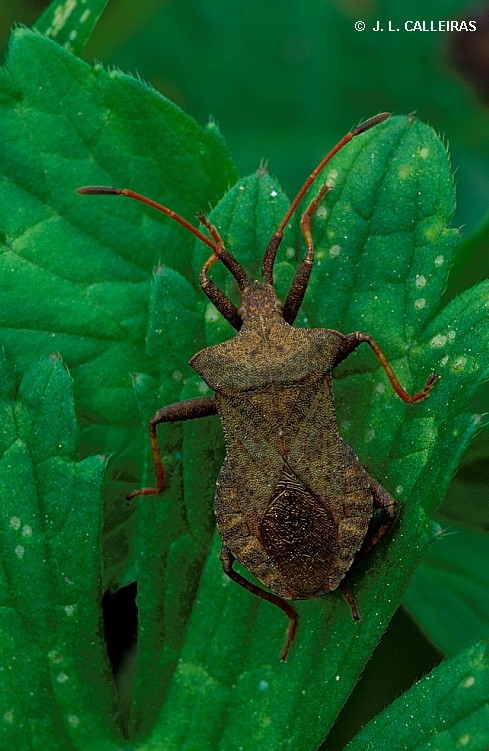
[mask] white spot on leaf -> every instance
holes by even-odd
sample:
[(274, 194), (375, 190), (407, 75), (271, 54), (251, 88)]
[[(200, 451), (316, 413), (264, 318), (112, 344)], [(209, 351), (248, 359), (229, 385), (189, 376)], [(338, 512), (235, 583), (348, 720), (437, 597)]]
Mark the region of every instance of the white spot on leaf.
[(420, 289), (425, 287), (427, 282), (426, 277), (422, 275), (417, 274), (416, 276), (415, 283), (416, 287)]
[(406, 180), (411, 178), (412, 174), (412, 165), (408, 164), (410, 165), (405, 165), (400, 167), (398, 170), (398, 177), (403, 180)]
[(208, 322), (212, 323), (218, 320), (219, 316), (219, 314), (216, 308), (211, 304), (210, 304), (206, 306), (205, 315), (205, 321)]
[(335, 188), (336, 184), (336, 180), (338, 176), (338, 172), (335, 170), (331, 170), (328, 174), (327, 178), (325, 182), (326, 186), (331, 189)]
[(453, 362), (451, 366), (452, 371), (456, 372), (460, 372), (463, 371), (467, 363), (467, 359), (463, 356), (458, 356)]
[(55, 36), (63, 29), (71, 15), (76, 8), (77, 4), (77, 0), (67, 0), (65, 3), (56, 7), (52, 24), (46, 31), (46, 36)]
[(441, 334), (436, 334), (430, 341), (430, 346), (434, 348), (439, 348), (444, 347), (447, 341), (447, 337), (446, 336)]
[(202, 395), (207, 395), (209, 390), (206, 383), (202, 381), (202, 382), (199, 383), (198, 388), (199, 393), (204, 394)]

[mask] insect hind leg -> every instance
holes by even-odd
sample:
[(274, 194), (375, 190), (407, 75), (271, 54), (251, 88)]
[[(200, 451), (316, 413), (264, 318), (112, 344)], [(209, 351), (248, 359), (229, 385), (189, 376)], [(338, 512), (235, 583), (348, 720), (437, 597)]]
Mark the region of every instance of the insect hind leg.
[(383, 521), (374, 533), (366, 537), (357, 555), (357, 560), (363, 559), (380, 541), (393, 525), (396, 517), (396, 502), (380, 484), (372, 480), (370, 486), (373, 498), (374, 506), (384, 511), (385, 517)]
[(240, 574), (234, 570), (233, 565), (236, 559), (227, 547), (223, 545), (221, 551), (220, 557), (224, 571), (233, 581), (249, 591), (251, 593), (273, 604), (282, 610), (289, 619), (289, 625), (284, 645), (281, 652), (280, 659), (285, 661), (297, 629), (298, 619), (298, 614), (292, 605), (278, 596), (259, 587), (246, 579)]
[[(353, 566), (363, 559), (380, 541), (389, 530), (395, 521), (396, 515), (396, 502), (380, 484), (371, 479), (370, 486), (374, 507), (382, 509), (385, 513), (385, 519), (375, 531), (371, 534), (367, 534), (362, 545), (355, 558)], [(344, 597), (351, 609), (353, 620), (357, 622), (361, 620), (355, 600), (353, 595), (347, 587), (345, 582), (347, 577), (340, 583), (339, 587)]]

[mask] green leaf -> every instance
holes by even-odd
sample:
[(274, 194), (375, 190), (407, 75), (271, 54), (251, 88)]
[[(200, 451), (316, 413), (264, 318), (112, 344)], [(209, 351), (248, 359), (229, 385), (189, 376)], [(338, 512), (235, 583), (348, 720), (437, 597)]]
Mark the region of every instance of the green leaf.
[(0, 360), (1, 399), (0, 470), (3, 522), (0, 529), (1, 581), (1, 645), (0, 696), (3, 709), (0, 727), (0, 747), (22, 750), (35, 749), (118, 749), (117, 707), (114, 687), (102, 636), (100, 539), (102, 519), (101, 487), (105, 461), (103, 457), (89, 457), (80, 462), (75, 461), (77, 434), (71, 379), (58, 357), (44, 358), (26, 373), (15, 396), (13, 370), (2, 349)]
[(113, 454), (108, 487), (105, 550), (107, 582), (118, 580), (131, 544), (125, 522), (131, 510), (120, 499), (138, 482), (141, 438), (132, 374), (157, 372), (152, 360), (154, 349), (144, 350), (148, 323), (148, 302), (154, 266), (160, 263), (181, 274), (189, 269), (185, 251), (193, 240), (178, 226), (150, 210), (123, 200), (77, 196), (74, 189), (86, 183), (126, 184), (166, 201), (175, 209), (191, 217), (198, 208), (207, 209), (235, 178), (235, 170), (215, 124), (202, 128), (178, 108), (142, 82), (116, 71), (106, 72), (99, 66), (91, 68), (54, 42), (26, 29), (18, 29), (12, 36), (6, 69), (0, 72), (0, 121), (1, 125), (0, 234), (5, 246), (0, 258), (0, 338), (10, 349), (17, 369), (23, 373), (35, 359), (54, 350), (61, 351), (74, 379), (78, 413), (82, 419), (82, 451)]
[(489, 216), (486, 215), (473, 232), (464, 238), (458, 247), (455, 255), (452, 273), (450, 277), (444, 297), (447, 300), (451, 298), (470, 285), (479, 282), (483, 277), (483, 270), (485, 267), (485, 253), (489, 239)]
[(487, 564), (489, 557), (489, 535), (468, 529), (448, 527), (447, 532), (430, 549), (415, 573), (406, 592), (404, 603), (433, 642), (448, 655), (454, 655), (467, 644), (487, 637), (489, 630), (489, 572)]
[(186, 267), (181, 251), (188, 239), (181, 229), (134, 204), (107, 198), (89, 199), (74, 195), (75, 188), (84, 183), (129, 183), (144, 192), (155, 188), (177, 210), (208, 205), (222, 191), (233, 171), (215, 125), (202, 129), (174, 105), (140, 82), (120, 73), (89, 67), (50, 41), (21, 28), (12, 36), (7, 73), (3, 72), (4, 95), (0, 112), (3, 136), (0, 156), (3, 166), (1, 225), (7, 243), (0, 270), (9, 283), (1, 288), (3, 340), (8, 343), (21, 369), (35, 355), (55, 346), (63, 351), (74, 377), (81, 409), (94, 421), (125, 422), (135, 417), (135, 405), (129, 373), (151, 368), (145, 359), (143, 345), (147, 322), (147, 301), (154, 263), (160, 259), (180, 271)]
[[(260, 602), (224, 577), (218, 559), (220, 541), (216, 534), (204, 567), (196, 597), (174, 671), (161, 672), (162, 709), (149, 736), (146, 748), (255, 749), (314, 749), (331, 726), (395, 609), (425, 549), (443, 530), (427, 518), (439, 502), (464, 449), (479, 426), (467, 408), (470, 397), (488, 374), (487, 283), (469, 290), (437, 314), (437, 308), (458, 233), (444, 228), (453, 210), (453, 181), (445, 150), (430, 127), (399, 116), (356, 139), (332, 162), (328, 177), (336, 183), (314, 221), (317, 262), (300, 321), (304, 325), (335, 326), (346, 333), (360, 328), (377, 338), (406, 388), (416, 391), (433, 371), (443, 375), (426, 402), (407, 407), (391, 392), (387, 379), (370, 351), (353, 355), (339, 371), (335, 387), (341, 431), (375, 477), (399, 499), (399, 520), (390, 536), (348, 579), (363, 619), (355, 624), (339, 592), (317, 600), (297, 603), (301, 619), (298, 634), (285, 666), (278, 659), (286, 628), (284, 615), (267, 603)], [(168, 425), (161, 428), (165, 463), (173, 478), (158, 510), (145, 499), (139, 508), (147, 531), (152, 524), (166, 530), (157, 549), (140, 560), (150, 570), (158, 569), (159, 587), (139, 589), (140, 600), (154, 601), (154, 612), (163, 613), (163, 625), (172, 619), (162, 580), (174, 567), (188, 573), (192, 554), (183, 568), (174, 549), (185, 536), (203, 543), (209, 538), (193, 522), (205, 503), (209, 517), (215, 465), (223, 453), (216, 419), (206, 419), (207, 458), (195, 468), (202, 491), (189, 487), (182, 471), (191, 454), (184, 436), (182, 449), (168, 440), (178, 432)], [(285, 200), (276, 182), (262, 171), (239, 182), (211, 215), (227, 246), (253, 273), (283, 210)], [(282, 285), (298, 262), (293, 256), (300, 237), (295, 219), (295, 235), (284, 241), (276, 271)], [(151, 693), (140, 681), (135, 714), (140, 719)], [(193, 335), (213, 344), (212, 316)], [(198, 268), (209, 252), (196, 244), (194, 266)], [(158, 650), (157, 642), (147, 645), (143, 634), (139, 645), (144, 655)], [(194, 581), (185, 573), (189, 599), (193, 599)], [(159, 393), (160, 406), (175, 398), (165, 399), (166, 379)], [(178, 482), (184, 500), (175, 506), (175, 487)], [(177, 532), (171, 545), (167, 536), (170, 524)]]
[[(461, 465), (449, 488), (440, 511), (442, 517), (448, 521), (484, 530), (489, 533), (489, 509), (487, 504), (482, 502), (486, 495), (489, 482), (489, 434), (488, 430), (482, 430), (474, 439), (463, 458)], [(477, 393), (477, 401), (482, 409), (487, 402), (487, 384)]]
[[(211, 502), (222, 457), (222, 441), (218, 430), (209, 430), (209, 420), (196, 420), (160, 433), (163, 460), (169, 477), (165, 494), (159, 497), (142, 498), (138, 504), (137, 550), (141, 551), (135, 559), (138, 585), (138, 618), (139, 626), (138, 669), (132, 717), (133, 730), (139, 734), (150, 731), (160, 711), (167, 688), (172, 678), (186, 635), (186, 625), (191, 613), (201, 574), (215, 526)], [(185, 383), (181, 398), (191, 398), (202, 395), (201, 384), (194, 378)], [(152, 389), (153, 397), (155, 384), (145, 379), (137, 380), (136, 387), (146, 400)], [(148, 415), (157, 409), (154, 405), (145, 409)], [(167, 402), (162, 395), (159, 405)], [(189, 501), (182, 503), (182, 497)]]
[(110, 0), (53, 0), (36, 22), (33, 28), (55, 41), (74, 54), (80, 54), (88, 41), (109, 1)]
[(347, 746), (345, 751), (363, 751), (367, 749), (391, 749), (395, 751), (428, 751), (433, 748), (445, 751), (459, 751), (462, 747), (475, 751), (486, 751), (489, 745), (489, 663), (487, 655), (487, 642), (471, 646), (453, 658), (447, 660), (420, 681), (364, 727), (356, 737)]

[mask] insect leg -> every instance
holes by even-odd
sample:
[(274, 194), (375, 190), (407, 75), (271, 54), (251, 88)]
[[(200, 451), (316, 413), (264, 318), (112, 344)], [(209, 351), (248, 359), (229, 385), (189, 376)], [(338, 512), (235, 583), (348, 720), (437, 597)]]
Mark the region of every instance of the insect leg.
[(339, 587), (343, 595), (351, 609), (352, 617), (354, 621), (359, 621), (361, 620), (356, 604), (355, 600), (352, 594), (346, 585), (344, 580), (340, 583)]
[(283, 318), (289, 325), (293, 323), (302, 304), (308, 285), (314, 261), (314, 245), (310, 227), (311, 219), (318, 207), (326, 192), (332, 188), (325, 184), (320, 190), (317, 195), (311, 202), (301, 218), (301, 228), (306, 244), (306, 253), (297, 270), (286, 298), (283, 311)]
[(289, 649), (294, 638), (297, 627), (298, 619), (298, 614), (292, 605), (278, 596), (262, 589), (256, 585), (250, 582), (233, 569), (235, 558), (229, 549), (223, 544), (220, 556), (224, 572), (235, 582), (253, 594), (275, 605), (283, 611), (290, 621), (285, 642), (280, 655), (282, 661), (286, 660)]
[(349, 355), (363, 342), (367, 343), (371, 348), (384, 370), (396, 394), (406, 403), (414, 403), (422, 400), (426, 398), (435, 382), (441, 377), (436, 374), (431, 374), (427, 380), (425, 386), (418, 392), (412, 395), (404, 390), (394, 373), (392, 368), (383, 352), (375, 341), (370, 335), (359, 332), (354, 332), (345, 337), (341, 351), (335, 363), (335, 366)]
[(217, 409), (215, 397), (201, 397), (193, 399), (171, 404), (159, 410), (151, 419), (149, 423), (150, 442), (156, 475), (156, 486), (135, 490), (126, 495), (126, 499), (129, 500), (137, 496), (144, 495), (156, 495), (164, 490), (166, 482), (166, 477), (158, 445), (157, 430), (157, 425), (166, 422), (173, 422), (209, 416), (217, 413)]
[(361, 559), (371, 551), (374, 546), (378, 543), (391, 527), (396, 517), (396, 502), (380, 484), (372, 480), (370, 486), (375, 507), (383, 510), (386, 515), (385, 519), (374, 533), (374, 534), (366, 538), (356, 558), (357, 561)]
[[(363, 559), (391, 528), (396, 516), (396, 505), (395, 501), (380, 484), (372, 480), (370, 484), (370, 489), (372, 493), (374, 506), (383, 509), (386, 515), (385, 519), (378, 528), (371, 536), (367, 536), (364, 541), (354, 560), (354, 565)], [(361, 620), (358, 611), (354, 597), (347, 587), (344, 580), (340, 583), (339, 587), (351, 608), (352, 616), (355, 621)]]

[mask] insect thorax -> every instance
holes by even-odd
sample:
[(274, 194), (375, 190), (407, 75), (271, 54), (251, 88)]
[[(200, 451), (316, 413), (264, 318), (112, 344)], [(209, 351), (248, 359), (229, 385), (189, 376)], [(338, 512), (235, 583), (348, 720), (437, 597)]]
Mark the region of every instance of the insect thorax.
[(282, 318), (278, 317), (272, 320), (245, 322), (239, 333), (231, 340), (202, 350), (193, 357), (190, 364), (215, 392), (228, 392), (262, 390), (273, 384), (278, 388), (326, 376), (332, 369), (344, 338), (339, 332), (327, 329), (304, 329), (291, 327)]

